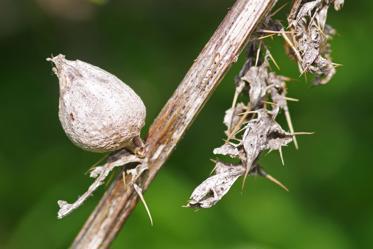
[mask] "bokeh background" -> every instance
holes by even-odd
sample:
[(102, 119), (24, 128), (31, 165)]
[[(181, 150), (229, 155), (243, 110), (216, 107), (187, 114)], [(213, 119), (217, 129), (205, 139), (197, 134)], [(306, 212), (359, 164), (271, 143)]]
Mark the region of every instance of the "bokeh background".
[[(290, 188), (288, 193), (261, 178), (249, 178), (243, 192), (238, 182), (226, 197), (213, 209), (196, 211), (180, 207), (185, 203), (194, 187), (208, 175), (212, 168), (212, 149), (222, 143), (224, 128), (222, 122), (224, 111), (230, 106), (233, 94), (233, 80), (243, 61), (242, 57), (227, 75), (145, 195), (156, 224), (152, 228), (142, 205), (138, 206), (113, 244), (111, 248), (235, 248), (272, 249), (277, 248), (332, 249), (371, 248), (373, 243), (373, 201), (372, 132), (373, 122), (372, 49), (373, 1), (347, 1), (342, 12), (330, 11), (329, 21), (339, 32), (332, 42), (334, 60), (342, 65), (329, 85), (314, 88), (297, 72), (295, 63), (286, 58), (280, 37), (268, 43), (281, 68), (281, 73), (295, 79), (289, 86), (289, 96), (299, 98), (300, 102), (290, 104), (294, 124), (297, 131), (314, 131), (316, 135), (299, 137), (300, 150), (291, 145), (284, 150), (286, 166), (282, 166), (277, 153), (266, 155), (261, 160), (266, 169)], [(89, 186), (91, 180), (83, 173), (102, 156), (83, 151), (72, 145), (63, 132), (58, 121), (58, 84), (45, 57), (62, 53), (72, 60), (78, 58), (108, 70), (126, 82), (142, 97), (148, 108), (147, 125), (155, 118), (234, 1), (230, 0), (204, 0), (200, 1), (168, 0), (146, 0), (130, 1), (106, 0), (0, 0), (0, 244), (0, 248), (67, 248), (102, 195), (105, 188), (100, 189), (84, 206), (63, 220), (56, 220), (57, 199), (73, 200)]]

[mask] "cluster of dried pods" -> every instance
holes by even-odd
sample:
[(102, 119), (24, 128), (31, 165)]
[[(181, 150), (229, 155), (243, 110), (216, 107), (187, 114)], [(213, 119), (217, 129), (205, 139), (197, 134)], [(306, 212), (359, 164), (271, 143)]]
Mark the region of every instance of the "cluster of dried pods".
[[(295, 99), (287, 97), (287, 90), (286, 83), (289, 79), (272, 71), (269, 63), (270, 59), (275, 63), (269, 51), (263, 44), (263, 37), (278, 35), (283, 37), (287, 45), (290, 57), (296, 59), (301, 74), (308, 72), (314, 74), (314, 85), (326, 84), (335, 73), (336, 64), (331, 61), (329, 40), (335, 32), (330, 26), (326, 25), (326, 18), (329, 5), (334, 4), (334, 9), (339, 10), (343, 4), (343, 0), (317, 0), (311, 1), (295, 0), (288, 18), (288, 29), (284, 28), (280, 21), (270, 19), (273, 15), (269, 16), (258, 29), (257, 36), (248, 46), (248, 57), (236, 80), (236, 86), (232, 107), (225, 112), (224, 123), (227, 128), (225, 132), (227, 137), (223, 145), (213, 150), (213, 154), (220, 156), (234, 158), (238, 163), (227, 163), (221, 160), (215, 161), (214, 173), (197, 187), (192, 193), (186, 206), (196, 208), (209, 208), (215, 205), (225, 195), (240, 176), (244, 177), (243, 183), (247, 176), (256, 175), (263, 176), (287, 190), (283, 184), (265, 172), (258, 162), (261, 154), (265, 151), (278, 150), (283, 164), (282, 147), (294, 142), (296, 148), (298, 148), (296, 135), (310, 133), (294, 132), (287, 102)], [(288, 126), (289, 131), (284, 130), (276, 120), (280, 113), (284, 113)], [(246, 95), (248, 99), (247, 103), (237, 101), (241, 95)]]

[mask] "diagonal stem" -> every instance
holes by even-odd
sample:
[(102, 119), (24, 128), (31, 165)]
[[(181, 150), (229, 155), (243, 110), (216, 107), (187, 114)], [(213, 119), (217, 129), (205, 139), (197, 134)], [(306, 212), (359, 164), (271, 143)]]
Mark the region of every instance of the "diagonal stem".
[[(149, 170), (138, 179), (137, 184), (141, 189), (146, 190), (177, 144), (222, 79), (225, 74), (232, 64), (236, 62), (242, 49), (260, 21), (269, 13), (276, 0), (237, 0), (209, 41), (205, 46), (176, 90), (153, 123), (149, 130), (148, 137), (145, 144), (146, 148), (145, 155)], [(120, 174), (114, 181), (90, 216), (72, 244), (72, 248), (101, 249), (109, 246), (135, 207), (138, 201), (138, 196), (132, 185), (124, 184)]]

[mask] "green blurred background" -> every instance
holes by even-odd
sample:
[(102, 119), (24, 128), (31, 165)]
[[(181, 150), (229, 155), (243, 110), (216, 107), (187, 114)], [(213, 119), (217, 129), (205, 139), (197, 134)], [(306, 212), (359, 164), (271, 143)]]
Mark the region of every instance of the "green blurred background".
[[(286, 166), (282, 167), (277, 152), (264, 156), (262, 162), (266, 169), (290, 188), (289, 193), (260, 178), (249, 178), (243, 192), (238, 182), (222, 201), (212, 209), (195, 212), (190, 209), (182, 208), (194, 187), (208, 175), (212, 168), (212, 149), (222, 143), (224, 128), (222, 122), (224, 111), (230, 106), (233, 94), (233, 80), (243, 61), (242, 57), (227, 75), (145, 195), (156, 224), (152, 228), (142, 205), (138, 206), (113, 244), (111, 248), (250, 248), (261, 249), (284, 248), (373, 248), (373, 168), (371, 164), (373, 88), (372, 82), (372, 25), (373, 1), (347, 1), (342, 12), (330, 11), (329, 21), (339, 32), (332, 42), (335, 62), (343, 64), (329, 85), (312, 88), (310, 83), (299, 77), (294, 63), (286, 58), (280, 37), (269, 43), (271, 50), (281, 67), (281, 73), (296, 79), (289, 86), (289, 96), (299, 98), (300, 102), (290, 104), (295, 129), (299, 131), (314, 131), (316, 135), (299, 137), (300, 148), (297, 152), (291, 144), (284, 152)], [(57, 78), (52, 74), (51, 65), (44, 59), (52, 54), (64, 53), (70, 59), (78, 58), (108, 70), (129, 84), (143, 99), (147, 106), (147, 126), (151, 123), (179, 83), (195, 58), (225, 15), (233, 0), (203, 0), (199, 1), (171, 0), (104, 1), (50, 0), (0, 0), (0, 131), (0, 248), (67, 248), (104, 192), (103, 187), (81, 208), (63, 220), (56, 220), (57, 199), (73, 200), (88, 187), (91, 180), (84, 174), (102, 155), (85, 152), (72, 145), (61, 129), (57, 116), (58, 94)]]

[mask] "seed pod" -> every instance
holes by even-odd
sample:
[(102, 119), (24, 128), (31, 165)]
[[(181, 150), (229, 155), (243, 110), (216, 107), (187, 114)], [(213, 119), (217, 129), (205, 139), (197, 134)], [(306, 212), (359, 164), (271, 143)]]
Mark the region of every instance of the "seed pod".
[(59, 80), (60, 95), (59, 100), (59, 119), (66, 134), (73, 143), (82, 149), (94, 152), (105, 152), (114, 151), (123, 148), (133, 148), (135, 144), (133, 140), (139, 138), (140, 132), (145, 123), (146, 109), (140, 97), (128, 86), (115, 76), (97, 67), (79, 60), (74, 61), (66, 60), (64, 55), (61, 54), (55, 57), (46, 59), (56, 64), (53, 70)]

